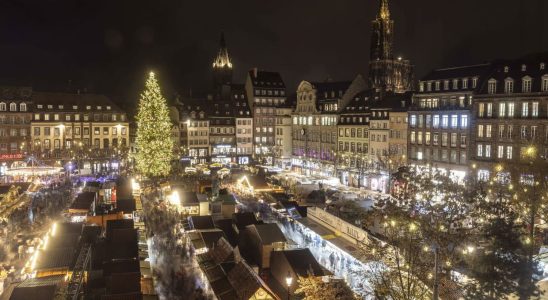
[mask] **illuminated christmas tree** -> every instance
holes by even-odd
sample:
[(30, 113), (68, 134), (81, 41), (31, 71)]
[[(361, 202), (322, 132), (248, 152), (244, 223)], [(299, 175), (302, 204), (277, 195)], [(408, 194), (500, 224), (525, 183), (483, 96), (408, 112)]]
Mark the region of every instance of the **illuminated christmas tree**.
[(149, 177), (167, 176), (170, 172), (171, 167), (170, 162), (173, 155), (173, 142), (171, 138), (171, 123), (166, 99), (162, 96), (160, 87), (156, 78), (153, 72), (151, 72), (145, 84), (145, 89), (141, 95), (138, 111), (136, 118), (137, 123), (136, 140), (137, 151), (135, 159), (137, 170), (142, 174)]

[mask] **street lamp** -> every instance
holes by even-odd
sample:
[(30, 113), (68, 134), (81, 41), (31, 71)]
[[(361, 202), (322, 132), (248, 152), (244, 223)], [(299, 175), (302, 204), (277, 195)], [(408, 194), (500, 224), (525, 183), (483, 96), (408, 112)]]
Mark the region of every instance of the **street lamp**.
[(286, 279), (287, 289), (288, 294), (287, 295), (287, 299), (289, 300), (290, 296), (290, 289), (293, 279), (289, 271), (288, 272)]

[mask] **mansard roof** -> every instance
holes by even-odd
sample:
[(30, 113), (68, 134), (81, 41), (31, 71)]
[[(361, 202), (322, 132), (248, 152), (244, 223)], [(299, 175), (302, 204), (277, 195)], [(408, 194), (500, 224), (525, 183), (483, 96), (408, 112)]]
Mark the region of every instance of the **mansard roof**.
[[(548, 52), (532, 54), (516, 59), (494, 60), (489, 71), (485, 76), (485, 80), (478, 90), (479, 94), (488, 94), (488, 84), (489, 80), (495, 80), (500, 83), (497, 86), (497, 93), (504, 93), (504, 80), (509, 79), (515, 80), (513, 89), (514, 93), (520, 93), (522, 90), (522, 79), (527, 77), (532, 79), (531, 84), (531, 92), (541, 92), (542, 84), (542, 79), (544, 76), (548, 76)], [(544, 64), (542, 69), (541, 64)]]
[(254, 68), (249, 71), (248, 74), (254, 87), (267, 88), (285, 88), (285, 84), (279, 72), (267, 71), (261, 70)]
[(488, 62), (483, 64), (472, 65), (466, 66), (452, 67), (446, 68), (436, 69), (427, 74), (421, 81), (429, 81), (444, 80), (462, 78), (467, 78), (482, 77), (488, 72), (490, 65)]

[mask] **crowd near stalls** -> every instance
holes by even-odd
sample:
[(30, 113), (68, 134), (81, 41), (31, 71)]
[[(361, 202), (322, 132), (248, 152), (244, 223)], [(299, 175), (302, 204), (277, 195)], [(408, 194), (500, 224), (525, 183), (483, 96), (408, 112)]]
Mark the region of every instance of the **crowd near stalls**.
[(17, 279), (12, 281), (6, 286), (0, 299), (79, 299), (83, 297), (87, 299), (150, 299), (155, 299), (155, 295), (148, 257), (148, 250), (142, 222), (138, 216), (140, 212), (137, 207), (136, 199), (132, 197), (129, 181), (121, 179), (99, 180), (88, 180), (78, 178), (73, 181), (74, 195), (62, 218), (52, 222), (36, 240), (31, 254), (23, 266)]

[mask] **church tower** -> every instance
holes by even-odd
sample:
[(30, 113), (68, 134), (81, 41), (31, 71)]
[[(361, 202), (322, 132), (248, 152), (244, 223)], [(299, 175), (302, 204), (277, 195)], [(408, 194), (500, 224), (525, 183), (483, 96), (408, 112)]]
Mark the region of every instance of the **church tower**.
[(219, 47), (219, 51), (213, 63), (213, 82), (215, 90), (220, 91), (224, 85), (230, 85), (232, 82), (232, 77), (233, 67), (227, 49), (225, 40), (224, 33), (221, 33), (220, 43)]
[(381, 0), (380, 7), (379, 11), (375, 20), (372, 21), (371, 49), (370, 58), (372, 60), (394, 59), (393, 58), (392, 48), (393, 44), (393, 33), (394, 21), (390, 19), (390, 13), (388, 5), (388, 0)]
[(372, 88), (379, 88), (398, 93), (402, 93), (412, 89), (413, 79), (413, 68), (409, 60), (405, 60), (399, 57), (396, 60), (393, 55), (393, 50), (394, 22), (390, 17), (390, 13), (388, 0), (380, 0), (379, 10), (376, 17), (372, 22), (371, 47), (370, 51), (369, 74), (369, 83)]

